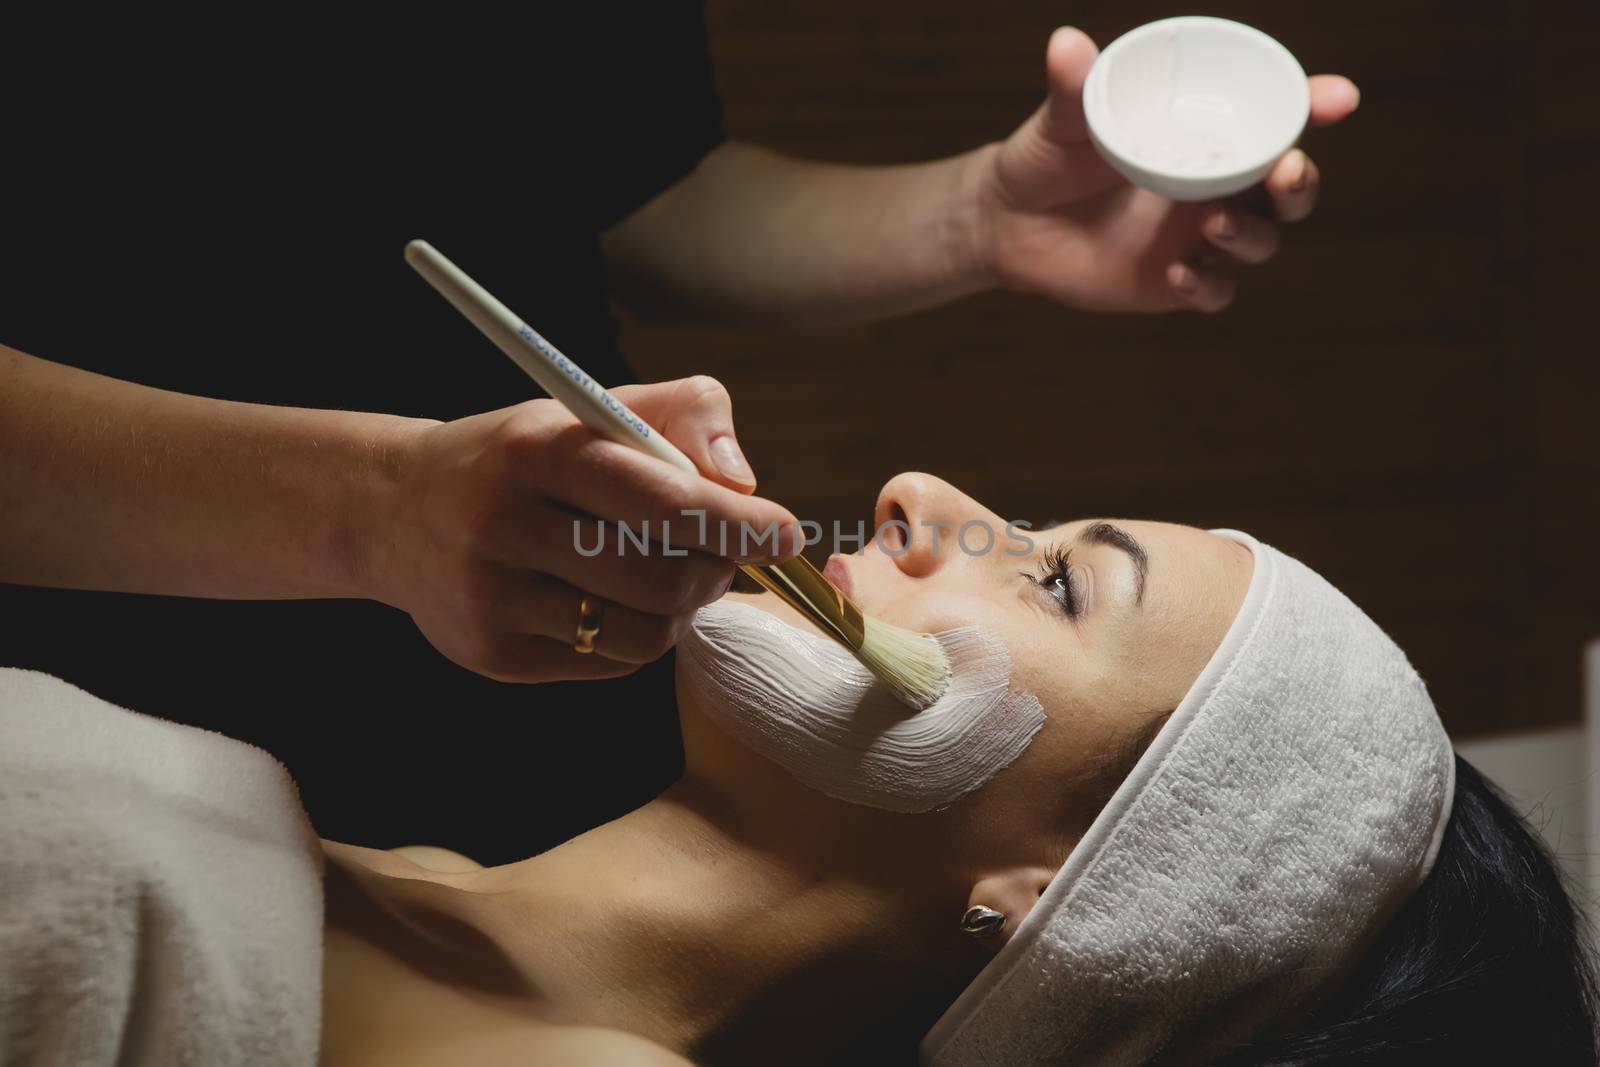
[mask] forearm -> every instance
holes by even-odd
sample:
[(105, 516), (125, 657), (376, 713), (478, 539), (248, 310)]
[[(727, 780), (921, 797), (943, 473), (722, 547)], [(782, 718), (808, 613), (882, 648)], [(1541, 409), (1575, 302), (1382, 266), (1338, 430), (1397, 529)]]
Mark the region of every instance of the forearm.
[(0, 345), (0, 582), (224, 598), (283, 598), (362, 595), (359, 554), (366, 525), (392, 485), (397, 437), (410, 420), (375, 414), (284, 408), (207, 399), (144, 387), (36, 359)]
[(792, 160), (753, 146), (730, 142), (713, 152), (692, 174), (611, 229), (602, 239), (615, 293), (630, 312), (647, 319), (690, 317), (819, 325), (869, 320), (921, 309), (980, 290), (992, 282), (983, 258), (976, 207), (980, 170), (991, 162), (994, 145), (937, 162), (887, 167), (859, 167)]

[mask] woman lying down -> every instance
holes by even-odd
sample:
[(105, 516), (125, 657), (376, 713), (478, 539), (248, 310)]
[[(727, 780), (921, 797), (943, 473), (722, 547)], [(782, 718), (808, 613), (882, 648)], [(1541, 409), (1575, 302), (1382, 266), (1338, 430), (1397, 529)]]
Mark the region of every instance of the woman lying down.
[(647, 806), (527, 861), (489, 869), (437, 848), (383, 852), (316, 840), (282, 769), (263, 753), (218, 736), (119, 711), (43, 674), (1, 671), (0, 1062), (17, 1063), (436, 1065), (898, 1064), (969, 1065), (1102, 1064), (1595, 1063), (1595, 986), (1580, 920), (1547, 853), (1483, 778), (1455, 755), (1424, 688), (1399, 649), (1356, 607), (1304, 565), (1244, 535), (1147, 522), (1074, 521), (978, 556), (896, 536), (893, 523), (1003, 521), (940, 480), (907, 474), (888, 483), (877, 505), (881, 539), (831, 570), (869, 615), (940, 636), (955, 668), (946, 697), (915, 717), (887, 699), (856, 664), (769, 596), (731, 596), (701, 612), (679, 651), (678, 695), (686, 752), (684, 777)]

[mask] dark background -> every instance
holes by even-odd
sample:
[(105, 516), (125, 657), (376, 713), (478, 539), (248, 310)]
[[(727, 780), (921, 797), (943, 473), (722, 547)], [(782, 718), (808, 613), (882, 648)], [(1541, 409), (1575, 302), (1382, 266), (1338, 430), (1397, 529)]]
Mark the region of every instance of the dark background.
[[(1034, 298), (994, 293), (900, 321), (854, 329), (782, 334), (629, 326), (623, 346), (644, 379), (699, 369), (722, 377), (734, 394), (741, 438), (768, 494), (811, 519), (868, 520), (881, 482), (904, 468), (939, 473), (1010, 519), (1112, 515), (1240, 527), (1315, 566), (1371, 613), (1413, 657), (1453, 735), (1563, 723), (1579, 717), (1580, 646), (1600, 634), (1600, 367), (1592, 324), (1600, 275), (1591, 265), (1600, 193), (1600, 7), (1591, 2), (1512, 3), (1400, 0), (1378, 4), (1215, 3), (1203, 11), (1256, 25), (1285, 43), (1310, 73), (1344, 72), (1362, 88), (1362, 107), (1345, 123), (1306, 135), (1325, 182), (1317, 214), (1294, 229), (1277, 261), (1250, 273), (1235, 307), (1218, 316), (1117, 317), (1075, 313)], [(1102, 45), (1139, 23), (1196, 10), (1168, 4), (884, 0), (852, 5), (712, 0), (706, 14), (729, 134), (800, 156), (857, 163), (895, 163), (949, 155), (1008, 134), (1043, 98), (1043, 47), (1056, 24), (1077, 24)]]
[[(1102, 316), (1000, 292), (872, 328), (786, 333), (628, 326), (623, 344), (644, 379), (707, 371), (727, 381), (764, 492), (819, 521), (868, 519), (881, 482), (908, 467), (940, 473), (1011, 519), (1130, 515), (1244, 528), (1313, 564), (1353, 596), (1413, 655), (1455, 736), (1576, 719), (1580, 644), (1600, 635), (1600, 442), (1595, 425), (1600, 376), (1590, 329), (1600, 174), (1600, 5), (1397, 1), (1380, 6), (1230, 3), (1207, 10), (1261, 26), (1316, 70), (1349, 73), (1365, 94), (1352, 120), (1306, 138), (1326, 177), (1322, 206), (1222, 316)], [(578, 209), (600, 185), (665, 186), (664, 159), (710, 142), (710, 97), (700, 92), (695, 0), (637, 8), (624, 28), (601, 6), (528, 35), (485, 41), (473, 22), (319, 26), (309, 39), (293, 18), (263, 24), (222, 52), (197, 52), (149, 20), (86, 39), (65, 7), (0, 72), (10, 210), (0, 212), (0, 340), (40, 356), (199, 394), (451, 417), (533, 397), (537, 390), (403, 266), (401, 245), (420, 234), (447, 251), (604, 381), (618, 381), (592, 231), (609, 220)], [(679, 749), (665, 660), (620, 685), (502, 686), (445, 661), (402, 613), (367, 601), (222, 602), (0, 586), (0, 661), (53, 672), (117, 704), (220, 730), (268, 748), (292, 769), (319, 833), (358, 844), (445, 844), (489, 863), (527, 856), (651, 798), (678, 772)], [(1101, 42), (1179, 7), (885, 0), (852, 5), (713, 0), (705, 10), (729, 133), (812, 159), (878, 163), (931, 159), (1006, 136), (1044, 97), (1043, 48), (1055, 25), (1073, 20)], [(422, 54), (462, 75), (413, 85), (392, 79), (395, 57)], [(456, 111), (431, 98), (444, 85), (474, 106)]]

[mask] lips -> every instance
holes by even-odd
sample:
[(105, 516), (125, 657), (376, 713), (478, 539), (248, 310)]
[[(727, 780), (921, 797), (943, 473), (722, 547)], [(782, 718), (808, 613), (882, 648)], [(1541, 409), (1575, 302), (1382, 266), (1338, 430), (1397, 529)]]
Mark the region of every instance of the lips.
[(854, 600), (853, 585), (844, 556), (835, 553), (827, 561), (823, 569), (823, 574), (825, 578), (848, 598)]

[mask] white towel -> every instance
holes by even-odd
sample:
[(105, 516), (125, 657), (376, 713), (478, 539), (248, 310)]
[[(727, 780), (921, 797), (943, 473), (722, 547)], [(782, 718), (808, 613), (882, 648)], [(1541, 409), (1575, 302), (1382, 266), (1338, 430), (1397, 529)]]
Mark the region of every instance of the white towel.
[(922, 1062), (936, 1067), (1203, 1063), (1302, 1011), (1331, 991), (1432, 868), (1453, 800), (1455, 755), (1423, 684), (1393, 641), (1343, 595), (1301, 563), (1236, 531), (1217, 531), (1251, 547), (1256, 563), (1245, 601), (1221, 645), (1180, 705), (1074, 850), (1015, 934), (923, 1040)]
[(321, 1006), (322, 923), (321, 851), (288, 774), (269, 754), (223, 736), (124, 711), (48, 675), (0, 668), (0, 1064), (38, 1067), (112, 1065), (303, 1067), (316, 1062)]

